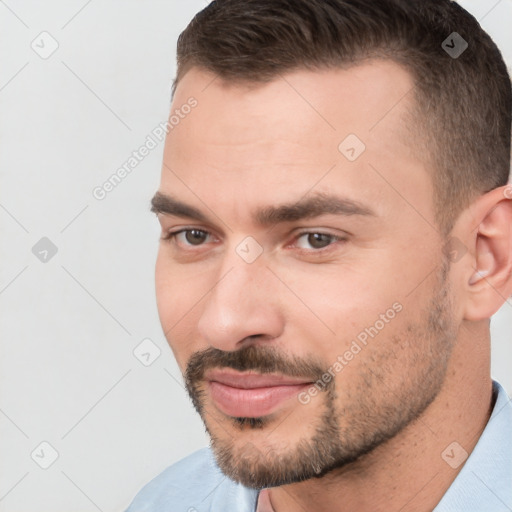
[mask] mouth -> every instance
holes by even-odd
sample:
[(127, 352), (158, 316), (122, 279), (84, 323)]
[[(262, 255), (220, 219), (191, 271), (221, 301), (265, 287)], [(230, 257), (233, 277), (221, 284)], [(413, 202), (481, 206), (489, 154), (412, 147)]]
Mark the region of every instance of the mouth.
[(286, 402), (295, 397), (304, 389), (313, 383), (309, 380), (274, 374), (260, 374), (253, 372), (239, 372), (228, 369), (212, 370), (206, 373), (205, 377), (212, 400), (220, 411), (229, 416), (234, 417), (256, 418), (266, 416), (274, 412)]

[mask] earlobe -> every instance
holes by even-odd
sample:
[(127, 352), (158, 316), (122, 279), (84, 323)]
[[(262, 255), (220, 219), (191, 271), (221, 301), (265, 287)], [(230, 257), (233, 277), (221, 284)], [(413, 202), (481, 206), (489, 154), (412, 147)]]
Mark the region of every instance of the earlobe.
[(481, 196), (474, 204), (473, 215), (476, 222), (473, 251), (474, 257), (472, 266), (474, 271), (467, 282), (468, 290), (465, 319), (476, 321), (491, 317), (502, 305), (512, 293), (512, 202), (506, 195), (507, 187), (501, 187)]

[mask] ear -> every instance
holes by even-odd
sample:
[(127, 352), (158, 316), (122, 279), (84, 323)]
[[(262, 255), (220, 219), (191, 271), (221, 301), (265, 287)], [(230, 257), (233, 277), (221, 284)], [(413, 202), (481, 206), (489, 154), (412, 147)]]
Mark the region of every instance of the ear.
[(468, 270), (466, 290), (467, 296), (465, 307), (465, 319), (472, 321), (477, 321), (490, 318), (512, 295), (512, 185), (508, 185), (493, 190), (479, 197), (470, 207), (474, 230), (467, 239), (470, 245), (468, 248), (472, 258), (471, 264), (472, 268)]

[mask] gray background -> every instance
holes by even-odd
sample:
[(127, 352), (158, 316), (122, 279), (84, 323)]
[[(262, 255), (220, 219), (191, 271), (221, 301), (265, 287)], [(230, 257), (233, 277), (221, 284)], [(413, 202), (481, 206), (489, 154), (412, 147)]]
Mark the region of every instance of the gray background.
[[(122, 511), (142, 485), (174, 461), (208, 443), (203, 428), (184, 391), (180, 375), (160, 328), (154, 297), (153, 270), (159, 233), (158, 222), (148, 210), (149, 199), (158, 186), (163, 144), (158, 144), (123, 181), (101, 201), (94, 198), (91, 191), (108, 179), (167, 117), (177, 37), (196, 11), (206, 5), (204, 0), (141, 1), (127, 0), (0, 1), (0, 159), (0, 226), (2, 234), (0, 261), (0, 512)], [(512, 66), (512, 0), (493, 1), (462, 1), (491, 34)], [(511, 347), (512, 303), (511, 299), (493, 319), (493, 375), (512, 392)], [(31, 248), (46, 236), (58, 250), (54, 256), (44, 240), (35, 255)], [(141, 352), (150, 354), (137, 359), (132, 351), (145, 339)]]

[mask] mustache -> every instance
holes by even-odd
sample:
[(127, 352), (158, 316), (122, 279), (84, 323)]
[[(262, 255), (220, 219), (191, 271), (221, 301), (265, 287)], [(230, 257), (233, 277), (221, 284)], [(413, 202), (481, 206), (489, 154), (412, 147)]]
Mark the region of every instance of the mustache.
[(200, 381), (204, 379), (204, 375), (207, 370), (215, 368), (228, 368), (239, 371), (255, 371), (259, 373), (277, 373), (292, 377), (299, 377), (314, 381), (320, 380), (325, 371), (325, 367), (313, 356), (306, 358), (300, 358), (296, 356), (290, 356), (280, 353), (274, 346), (257, 346), (251, 345), (235, 351), (225, 351), (212, 347), (194, 353), (189, 360), (184, 377), (187, 389), (194, 389)]

